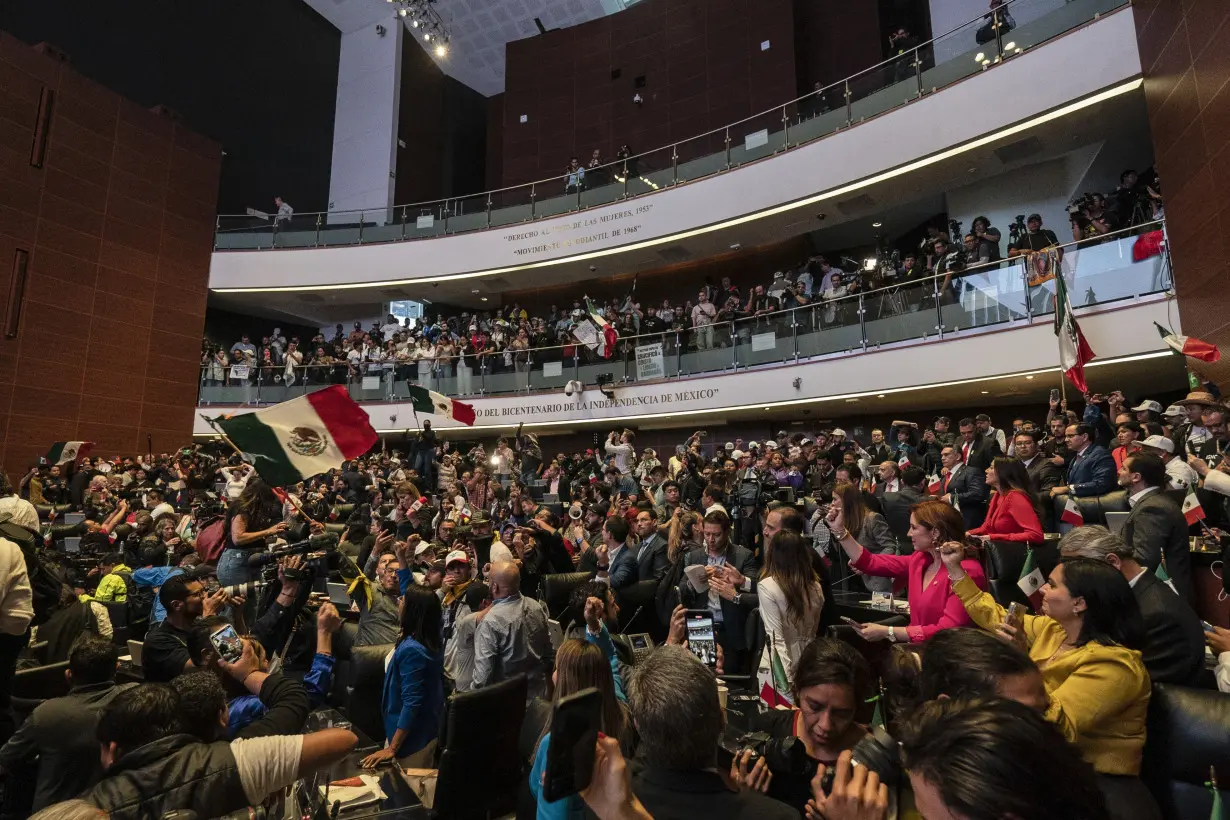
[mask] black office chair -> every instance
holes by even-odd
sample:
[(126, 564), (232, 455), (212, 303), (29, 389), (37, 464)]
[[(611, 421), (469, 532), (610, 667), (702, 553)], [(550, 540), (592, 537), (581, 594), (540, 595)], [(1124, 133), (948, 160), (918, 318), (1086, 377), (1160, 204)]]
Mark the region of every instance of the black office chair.
[(1154, 684), (1149, 705), (1146, 740), (1140, 774), (1160, 807), (1162, 816), (1172, 820), (1205, 820), (1211, 816), (1212, 793), (1204, 784), (1209, 780), (1210, 765), (1215, 767), (1223, 804), (1230, 802), (1230, 696), (1219, 692), (1166, 684)]
[[(1000, 605), (1006, 607), (1011, 601), (1029, 607), (1029, 601), (1018, 585), (1028, 549), (1031, 545), (1022, 542), (988, 541), (982, 554), (982, 565), (988, 581), (988, 590)], [(1032, 545), (1036, 563), (1046, 578), (1057, 564), (1059, 556), (1057, 542)]]
[(1091, 496), (1079, 497), (1062, 495), (1051, 499), (1054, 521), (1060, 521), (1067, 501), (1071, 497), (1080, 512), (1085, 525), (1096, 524), (1106, 526), (1105, 512), (1125, 512), (1129, 510), (1127, 490), (1119, 489), (1101, 496)]
[(758, 692), (757, 679), (757, 673), (761, 656), (767, 640), (759, 608), (748, 611), (744, 626), (745, 630), (744, 634), (750, 660), (750, 670), (727, 673), (718, 676), (732, 689), (749, 690), (753, 692)]
[(551, 618), (559, 620), (564, 611), (568, 606), (572, 594), (575, 589), (591, 580), (595, 576), (590, 572), (572, 572), (568, 573), (547, 574), (543, 575), (540, 589), (543, 602), (546, 606)]
[(113, 631), (112, 642), (118, 646), (126, 648), (130, 633), (128, 621), (128, 606), (126, 602), (101, 602), (108, 612)]
[(616, 591), (615, 596), (619, 609), (619, 620), (618, 631), (622, 633), (648, 632), (657, 644), (664, 641), (668, 630), (667, 625), (661, 624), (657, 618), (655, 608), (655, 599), (658, 583), (655, 579), (643, 580)]
[[(515, 812), (517, 805), (519, 788), (526, 776), (526, 766), (519, 765), (518, 744), (527, 695), (527, 683), (524, 676), (517, 676), (509, 680), (473, 691), (454, 695), (447, 705), (432, 817), (465, 820), (503, 816)], [(484, 772), (481, 788), (475, 788), (474, 772)]]
[(65, 673), (69, 665), (67, 661), (23, 669), (14, 675), (11, 693), (11, 706), (19, 725), (43, 701), (68, 694), (69, 688)]
[(346, 687), (346, 714), (352, 723), (372, 739), (383, 745), (385, 731), (381, 709), (385, 674), (384, 659), (393, 648), (391, 643), (371, 646), (353, 647), (350, 652), (349, 677)]

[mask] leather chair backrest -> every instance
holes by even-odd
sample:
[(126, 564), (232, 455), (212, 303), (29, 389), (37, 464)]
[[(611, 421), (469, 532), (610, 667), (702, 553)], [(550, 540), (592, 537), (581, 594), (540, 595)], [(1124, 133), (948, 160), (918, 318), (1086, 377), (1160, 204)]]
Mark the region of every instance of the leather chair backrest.
[(119, 646), (126, 647), (129, 635), (128, 614), (128, 604), (119, 602), (100, 602), (107, 609), (113, 630), (112, 642)]
[(13, 697), (31, 700), (44, 700), (66, 695), (70, 690), (64, 673), (68, 668), (68, 661), (56, 663), (20, 670), (14, 675), (11, 693)]
[(1211, 815), (1212, 793), (1204, 785), (1209, 779), (1210, 766), (1215, 766), (1223, 804), (1230, 804), (1230, 694), (1169, 684), (1154, 684), (1149, 706), (1146, 743), (1144, 748), (1141, 775), (1160, 807), (1162, 816), (1171, 820), (1207, 820)]
[[(1028, 599), (1020, 589), (1018, 584), (1029, 545), (1020, 542), (990, 541), (984, 546), (982, 563), (988, 579), (988, 589), (999, 604), (1006, 607), (1011, 601), (1028, 606)], [(1045, 578), (1053, 570), (1058, 560), (1057, 542), (1047, 542), (1032, 546), (1035, 558)]]
[[(653, 579), (635, 583), (616, 591), (615, 597), (619, 608), (619, 632), (649, 632), (656, 642), (664, 641), (666, 632), (662, 630), (656, 614), (655, 603), (658, 581)], [(660, 638), (655, 632), (662, 632)]]
[(323, 524), (327, 533), (334, 533), (339, 535), (343, 535), (347, 529), (346, 524), (330, 523)]
[(1084, 497), (1068, 496), (1057, 496), (1051, 500), (1055, 522), (1060, 521), (1067, 499), (1071, 497), (1075, 502), (1077, 507), (1081, 512), (1083, 520), (1086, 525), (1093, 524), (1106, 525), (1105, 513), (1109, 511), (1116, 512), (1125, 512), (1129, 510), (1128, 501), (1128, 494), (1126, 490), (1119, 489), (1101, 496), (1090, 496)]
[(356, 505), (349, 503), (335, 504), (331, 511), (336, 513), (336, 520), (343, 522), (347, 520), (354, 511)]
[[(515, 811), (519, 788), (525, 776), (525, 766), (519, 765), (518, 744), (527, 696), (527, 683), (523, 675), (480, 689), (454, 695), (447, 705), (447, 726), (440, 758), (436, 793), (432, 813), (434, 817), (463, 820), (501, 816)], [(481, 785), (475, 783), (475, 772), (483, 772)]]
[(394, 648), (392, 644), (352, 647), (349, 664), (350, 675), (347, 687), (347, 714), (353, 723), (371, 738), (380, 742), (386, 740), (381, 707), (385, 674), (385, 658)]
[(542, 582), (540, 588), (542, 602), (546, 605), (551, 618), (558, 620), (560, 615), (567, 607), (573, 591), (593, 578), (593, 573), (585, 572), (572, 572), (570, 573), (546, 574), (542, 576)]

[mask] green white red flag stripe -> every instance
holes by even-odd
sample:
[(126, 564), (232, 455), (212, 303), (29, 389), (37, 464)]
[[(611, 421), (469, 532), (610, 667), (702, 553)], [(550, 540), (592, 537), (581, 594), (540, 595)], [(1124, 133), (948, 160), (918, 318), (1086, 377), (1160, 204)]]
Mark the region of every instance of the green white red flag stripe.
[(1018, 582), (1018, 586), (1028, 599), (1034, 612), (1039, 612), (1042, 600), (1041, 588), (1045, 582), (1042, 572), (1035, 559), (1034, 551), (1031, 547), (1027, 551), (1024, 564)]
[(1056, 275), (1056, 306), (1054, 327), (1058, 342), (1061, 367), (1069, 381), (1083, 393), (1088, 392), (1083, 372), (1085, 364), (1095, 358), (1095, 354), (1086, 341), (1073, 314), (1063, 275)]
[(1068, 523), (1074, 526), (1081, 526), (1084, 524), (1083, 515), (1080, 510), (1074, 499), (1070, 495), (1066, 497), (1065, 505), (1061, 515), (1061, 521)]
[(1221, 352), (1217, 346), (1193, 337), (1172, 333), (1156, 322), (1154, 324), (1166, 345), (1179, 354), (1211, 363), (1219, 361)]
[(376, 444), (378, 437), (365, 411), (348, 396), (345, 386), (335, 385), (255, 412), (210, 420), (244, 455), (267, 483), (277, 486), (293, 485), (310, 477), (341, 466), (343, 462), (361, 456)]
[(1185, 519), (1189, 526), (1193, 525), (1206, 517), (1205, 511), (1199, 501), (1194, 489), (1189, 487), (1188, 492), (1181, 507)]
[(471, 427), (475, 423), (476, 414), (472, 405), (451, 399), (446, 396), (416, 385), (408, 386), (409, 398), (416, 413), (420, 413), (445, 416)]
[(52, 465), (60, 465), (78, 461), (87, 455), (93, 446), (93, 442), (85, 441), (71, 441), (69, 442), (55, 442), (49, 450), (46, 459)]

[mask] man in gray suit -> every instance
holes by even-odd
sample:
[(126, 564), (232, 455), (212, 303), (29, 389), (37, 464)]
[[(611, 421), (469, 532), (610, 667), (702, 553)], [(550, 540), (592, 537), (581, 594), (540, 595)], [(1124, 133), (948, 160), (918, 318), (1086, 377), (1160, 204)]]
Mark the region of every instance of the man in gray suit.
[(1152, 454), (1138, 453), (1127, 457), (1118, 472), (1118, 484), (1128, 492), (1131, 510), (1121, 533), (1121, 538), (1132, 550), (1139, 563), (1154, 572), (1164, 559), (1167, 573), (1180, 597), (1190, 604), (1194, 595), (1187, 523), (1179, 505), (1162, 492), (1168, 481), (1165, 467), (1158, 457)]

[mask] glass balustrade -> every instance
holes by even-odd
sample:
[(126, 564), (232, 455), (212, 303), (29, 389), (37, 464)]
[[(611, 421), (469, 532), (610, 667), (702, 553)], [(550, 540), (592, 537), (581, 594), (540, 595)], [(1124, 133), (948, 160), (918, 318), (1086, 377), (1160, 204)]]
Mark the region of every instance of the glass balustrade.
[(461, 399), (542, 391), (561, 391), (574, 379), (590, 387), (608, 381), (618, 385), (706, 374), (719, 374), (948, 337), (995, 327), (1049, 320), (1054, 311), (1056, 272), (1063, 273), (1074, 309), (1119, 303), (1170, 289), (1169, 254), (1143, 252), (1164, 226), (1158, 222), (1033, 255), (942, 274), (910, 278), (878, 273), (858, 276), (858, 283), (814, 295), (810, 304), (696, 327), (620, 338), (611, 350), (568, 345), (452, 357), (447, 360), (316, 364), (293, 368), (212, 362), (202, 365), (199, 398), (202, 405), (269, 405), (333, 384), (344, 384), (358, 401), (405, 401), (412, 383)]
[(226, 215), (217, 217), (216, 251), (339, 246), (412, 240), (521, 223), (603, 205), (713, 175), (806, 144), (900, 106), (980, 72), (1126, 5), (1129, 0), (1009, 0), (994, 19), (988, 14), (837, 83), (725, 127), (593, 168), (586, 168), (529, 184), (459, 197), (373, 210), (297, 214), (280, 222), (274, 214)]

